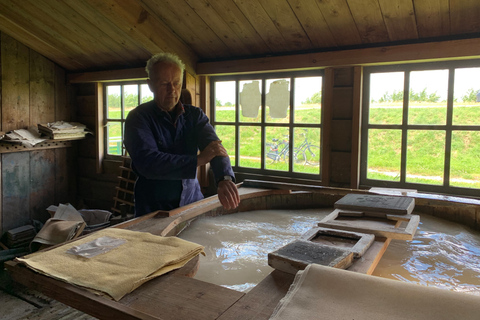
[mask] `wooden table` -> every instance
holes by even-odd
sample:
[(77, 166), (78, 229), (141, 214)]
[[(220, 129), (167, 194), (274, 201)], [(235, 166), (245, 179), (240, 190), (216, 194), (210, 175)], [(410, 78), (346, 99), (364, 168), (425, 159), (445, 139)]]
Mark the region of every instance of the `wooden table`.
[[(275, 270), (268, 275), (264, 280), (247, 293), (240, 292), (198, 280), (187, 276), (194, 269), (199, 261), (198, 257), (188, 263), (185, 267), (152, 280), (143, 285), (117, 302), (102, 296), (98, 296), (87, 290), (37, 273), (14, 261), (10, 261), (4, 264), (14, 280), (30, 288), (41, 292), (48, 296), (65, 304), (101, 319), (170, 319), (174, 320), (189, 319), (222, 319), (250, 319), (260, 320), (269, 318), (280, 300), (285, 296), (294, 279), (294, 275)], [(161, 235), (169, 235), (173, 227), (195, 215), (187, 205), (187, 210), (182, 219), (171, 217), (159, 219), (159, 216), (166, 216), (164, 211), (157, 215), (153, 214), (115, 226), (137, 231), (143, 231)], [(370, 274), (376, 266), (391, 240), (378, 237), (362, 258), (356, 261), (348, 270)], [(220, 205), (216, 197), (205, 199), (195, 204), (196, 208), (215, 208)], [(249, 197), (248, 192), (241, 192), (242, 197)]]

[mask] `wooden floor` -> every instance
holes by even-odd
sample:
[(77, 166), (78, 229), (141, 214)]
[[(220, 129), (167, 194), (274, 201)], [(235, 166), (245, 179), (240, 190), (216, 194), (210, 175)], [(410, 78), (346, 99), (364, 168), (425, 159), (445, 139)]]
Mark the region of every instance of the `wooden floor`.
[(0, 271), (0, 299), (1, 313), (0, 318), (3, 320), (15, 320), (19, 319), (40, 320), (46, 319), (51, 320), (91, 320), (95, 318), (61, 303), (48, 297), (37, 291), (29, 289), (17, 283), (13, 282), (8, 274), (2, 267)]

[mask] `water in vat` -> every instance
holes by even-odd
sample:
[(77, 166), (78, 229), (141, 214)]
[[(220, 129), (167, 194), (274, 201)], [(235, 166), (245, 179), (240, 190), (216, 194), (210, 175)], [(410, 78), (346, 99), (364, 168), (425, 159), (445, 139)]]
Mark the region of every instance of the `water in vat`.
[[(267, 263), (267, 254), (290, 242), (316, 225), (316, 223), (332, 211), (331, 207), (326, 209), (293, 210), (259, 210), (209, 218), (196, 219), (179, 237), (204, 245), (206, 256), (200, 258), (200, 267), (196, 276), (197, 279), (216, 284), (240, 291), (248, 291), (273, 270)], [(450, 222), (427, 215), (421, 215), (421, 222), (413, 240), (409, 241), (393, 240), (376, 269), (373, 275), (458, 291), (462, 291), (480, 295), (480, 234), (462, 225)]]

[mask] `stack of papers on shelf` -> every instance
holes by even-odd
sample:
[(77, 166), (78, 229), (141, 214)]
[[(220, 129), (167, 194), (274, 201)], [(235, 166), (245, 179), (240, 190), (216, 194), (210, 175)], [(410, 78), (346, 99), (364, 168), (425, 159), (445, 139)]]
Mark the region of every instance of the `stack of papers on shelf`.
[(13, 130), (6, 133), (2, 140), (4, 141), (21, 143), (26, 146), (29, 147), (35, 146), (35, 145), (40, 143), (46, 140), (47, 139), (40, 138), (40, 134), (37, 132), (33, 131), (35, 130), (20, 129), (16, 129), (18, 130)]
[(49, 139), (73, 139), (84, 138), (87, 133), (91, 133), (86, 127), (85, 125), (77, 122), (56, 121), (56, 122), (44, 124), (38, 124), (39, 132), (49, 137)]

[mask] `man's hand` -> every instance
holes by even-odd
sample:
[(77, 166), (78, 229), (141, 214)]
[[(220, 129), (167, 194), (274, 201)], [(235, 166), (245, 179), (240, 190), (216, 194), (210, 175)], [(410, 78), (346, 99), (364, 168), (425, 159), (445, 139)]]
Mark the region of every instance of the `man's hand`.
[(207, 147), (198, 154), (197, 159), (197, 166), (198, 166), (204, 165), (210, 162), (214, 157), (219, 156), (227, 157), (228, 155), (226, 150), (221, 143), (221, 142), (222, 141), (218, 140), (217, 141), (213, 141), (209, 143)]
[(229, 210), (234, 209), (238, 206), (240, 202), (240, 198), (237, 187), (233, 181), (223, 180), (218, 183), (218, 187), (217, 191), (219, 200), (225, 209)]

